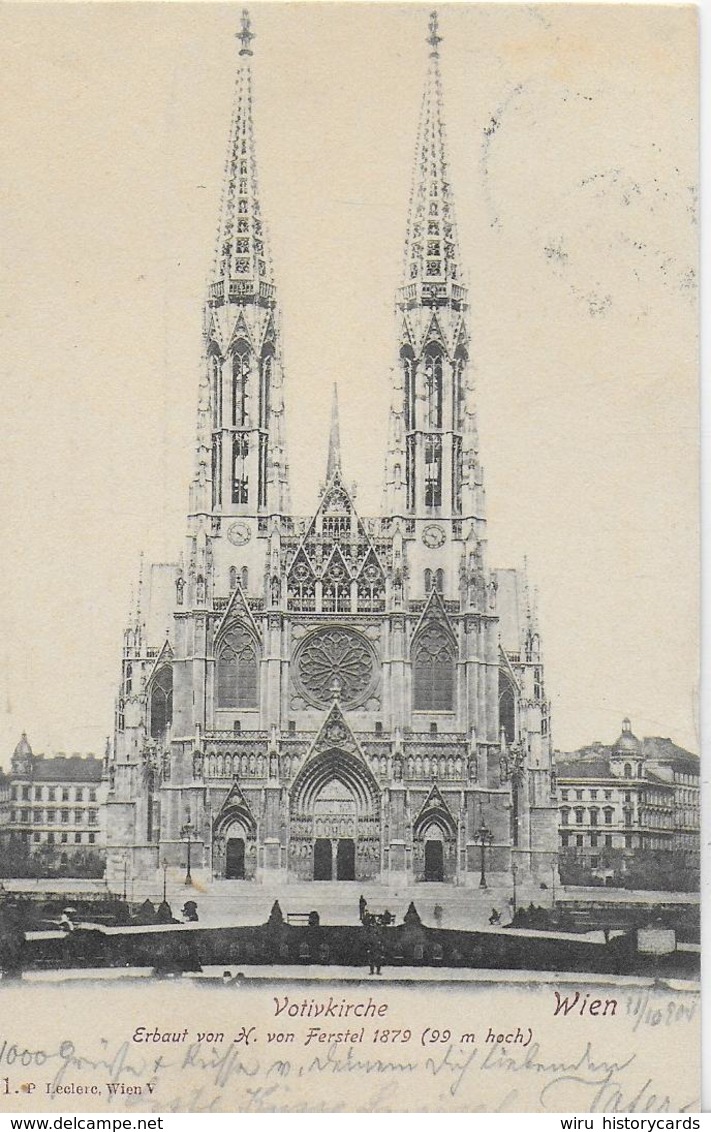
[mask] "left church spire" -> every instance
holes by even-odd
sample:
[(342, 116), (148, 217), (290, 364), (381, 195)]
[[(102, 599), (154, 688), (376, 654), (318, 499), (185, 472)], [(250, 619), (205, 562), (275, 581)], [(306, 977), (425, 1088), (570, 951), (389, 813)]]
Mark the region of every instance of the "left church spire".
[(254, 34), (247, 9), (242, 12), (240, 29), (235, 35), (240, 44), (232, 120), (225, 171), (221, 212), (217, 240), (213, 280), (210, 287), (210, 298), (229, 302), (252, 295), (266, 301), (273, 298), (274, 277), (266, 232), (261, 213), (253, 121), (253, 86), (252, 67)]
[(239, 46), (237, 73), (214, 264), (206, 299), (204, 330), (204, 369), (198, 405), (197, 471), (191, 494), (191, 514), (222, 516), (285, 513), (289, 506), (284, 430), (284, 413), (280, 318), (272, 262), (260, 203), (253, 116), (253, 32), (248, 11), (244, 9), (236, 36)]

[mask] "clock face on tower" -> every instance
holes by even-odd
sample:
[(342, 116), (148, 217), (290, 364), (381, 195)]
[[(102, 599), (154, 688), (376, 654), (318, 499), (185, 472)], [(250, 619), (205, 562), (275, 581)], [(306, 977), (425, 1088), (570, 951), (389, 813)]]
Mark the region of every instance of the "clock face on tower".
[(231, 543), (237, 546), (244, 546), (250, 539), (251, 535), (251, 531), (248, 525), (242, 522), (236, 522), (231, 524), (227, 531), (227, 537)]
[(442, 546), (445, 541), (445, 533), (442, 527), (437, 524), (430, 524), (424, 528), (422, 536), (423, 543), (429, 548), (437, 548)]

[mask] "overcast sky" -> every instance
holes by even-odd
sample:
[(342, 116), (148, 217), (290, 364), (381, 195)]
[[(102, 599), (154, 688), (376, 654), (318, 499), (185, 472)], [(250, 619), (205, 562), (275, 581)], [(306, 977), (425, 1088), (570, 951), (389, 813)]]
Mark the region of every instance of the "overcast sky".
[[(455, 6), (440, 8), (445, 106), (463, 260), (470, 270), (471, 322), (492, 566), (519, 565), (527, 554), (531, 582), (537, 585), (555, 744), (559, 749), (616, 737), (627, 713), (637, 734), (667, 735), (696, 750), (697, 617), (696, 74), (694, 14), (692, 8)], [(149, 560), (174, 560), (181, 549), (193, 450), (203, 296), (212, 260), (231, 107), (240, 7), (208, 4), (61, 4), (4, 5), (0, 12), (2, 201), (8, 237), (2, 251), (1, 519), (3, 552), (0, 761), (4, 767), (23, 728), (37, 751), (99, 751), (111, 730), (123, 627), (142, 549)], [(391, 367), (397, 354), (393, 299), (399, 279), (418, 112), (427, 61), (427, 8), (418, 5), (252, 4), (258, 165), (283, 314), (288, 433), (295, 511), (310, 514), (325, 467), (330, 388), (338, 380), (346, 474), (358, 482), (361, 513), (379, 512)]]

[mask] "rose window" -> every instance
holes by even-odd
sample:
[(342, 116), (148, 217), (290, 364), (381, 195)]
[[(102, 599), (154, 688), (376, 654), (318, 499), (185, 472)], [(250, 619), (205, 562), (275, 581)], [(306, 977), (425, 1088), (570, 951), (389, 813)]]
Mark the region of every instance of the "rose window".
[(367, 640), (356, 632), (343, 628), (334, 627), (318, 630), (307, 638), (299, 649), (295, 661), (295, 673), (296, 681), (306, 698), (318, 706), (328, 706), (337, 695), (344, 707), (353, 707), (365, 701), (372, 690), (377, 676), (374, 654)]

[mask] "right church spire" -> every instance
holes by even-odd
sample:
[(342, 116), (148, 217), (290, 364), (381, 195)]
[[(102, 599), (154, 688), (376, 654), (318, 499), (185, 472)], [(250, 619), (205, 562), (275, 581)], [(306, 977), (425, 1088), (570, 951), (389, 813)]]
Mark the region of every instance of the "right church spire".
[(386, 508), (390, 513), (425, 518), (483, 518), (483, 498), (472, 390), (469, 385), (469, 343), (467, 290), (463, 282), (452, 189), (450, 181), (444, 123), (437, 12), (431, 13), (429, 25), (429, 63), (419, 123), (405, 245), (404, 277), (397, 294), (399, 363), (394, 372), (386, 478)]
[(423, 98), (417, 139), (405, 252), (404, 276), (400, 296), (402, 302), (442, 303), (453, 302), (459, 304), (466, 301), (466, 292), (461, 283), (461, 268), (453, 198), (449, 177), (438, 48), (443, 38), (439, 35), (437, 12), (431, 12), (427, 42), (430, 47), (429, 65)]

